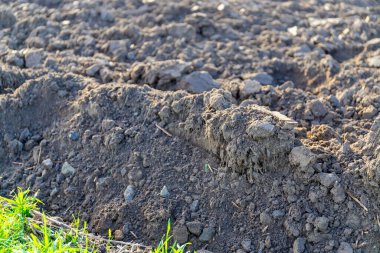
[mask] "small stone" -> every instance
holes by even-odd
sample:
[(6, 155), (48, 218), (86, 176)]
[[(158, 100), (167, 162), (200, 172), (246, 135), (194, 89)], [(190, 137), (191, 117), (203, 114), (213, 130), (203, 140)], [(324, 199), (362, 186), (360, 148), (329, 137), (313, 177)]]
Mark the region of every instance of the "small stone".
[(343, 143), (342, 148), (342, 153), (347, 155), (347, 154), (351, 153), (352, 150), (351, 149), (350, 143), (347, 141)]
[(195, 252), (200, 253), (213, 253), (213, 252), (206, 250), (205, 250), (201, 249), (203, 250), (198, 250)]
[(143, 172), (137, 168), (132, 168), (128, 173), (128, 179), (131, 181), (136, 182), (140, 181), (143, 177)]
[(132, 202), (132, 201), (135, 196), (135, 189), (132, 185), (128, 185), (123, 195), (124, 195), (125, 202), (128, 203)]
[(130, 223), (127, 223), (123, 225), (122, 230), (124, 234), (129, 234), (130, 230)]
[(314, 116), (320, 118), (320, 117), (324, 117), (328, 112), (324, 105), (320, 100), (316, 99), (311, 101), (310, 101), (307, 106), (308, 106), (310, 110)]
[(282, 217), (285, 215), (284, 211), (280, 210), (274, 210), (272, 213), (273, 218), (276, 218), (274, 219)]
[(303, 253), (305, 250), (306, 239), (302, 237), (300, 237), (296, 239), (293, 244), (293, 253)]
[(333, 194), (333, 198), (334, 202), (338, 203), (342, 203), (345, 200), (346, 196), (345, 192), (343, 188), (340, 184), (336, 182), (334, 186), (331, 190), (330, 192)]
[(15, 155), (20, 154), (23, 148), (23, 144), (19, 141), (17, 139), (13, 139), (15, 140), (10, 141), (8, 145), (8, 147), (13, 155)]
[(26, 151), (30, 151), (34, 148), (33, 147), (37, 145), (36, 141), (35, 141), (31, 139), (32, 140), (29, 140), (25, 143), (24, 148)]
[(258, 73), (251, 76), (250, 79), (258, 82), (263, 85), (272, 85), (274, 80), (273, 77), (265, 72), (260, 72), (262, 73)]
[(311, 165), (314, 161), (316, 157), (315, 156), (309, 149), (304, 146), (300, 146), (293, 148), (289, 156), (290, 163), (293, 165), (298, 166), (302, 168), (305, 168)]
[(362, 114), (363, 119), (372, 119), (378, 112), (378, 110), (373, 105), (369, 105), (369, 106), (365, 108)]
[(105, 9), (102, 9), (100, 12), (100, 16), (101, 20), (108, 22), (113, 22), (115, 19), (114, 15), (109, 11)]
[(331, 95), (328, 99), (332, 105), (336, 108), (340, 108), (341, 106), (340, 102), (336, 96)]
[(94, 77), (100, 70), (102, 66), (101, 64), (95, 64), (93, 65), (88, 68), (87, 67), (86, 74), (87, 75), (91, 77)]
[(251, 251), (251, 240), (247, 239), (246, 239), (242, 241), (241, 244), (244, 250), (244, 251), (249, 252)]
[(215, 82), (211, 75), (208, 72), (204, 71), (196, 71), (184, 77), (181, 83), (182, 88), (190, 92), (195, 93), (200, 93), (211, 90), (211, 89), (215, 88), (219, 88), (221, 86), (216, 82)]
[(64, 163), (61, 168), (61, 173), (65, 175), (70, 174), (74, 174), (76, 172), (75, 168), (72, 167), (68, 162), (64, 162)]
[(115, 240), (120, 241), (122, 241), (124, 238), (124, 234), (122, 230), (115, 230), (114, 232), (114, 236)]
[(110, 119), (104, 119), (101, 124), (101, 127), (103, 131), (107, 131), (111, 130), (115, 125), (116, 127), (116, 122), (114, 120)]
[(74, 141), (78, 141), (80, 136), (78, 132), (74, 131), (70, 131), (68, 137), (69, 135), (70, 140)]
[(275, 134), (276, 129), (274, 125), (268, 122), (260, 122), (262, 123), (258, 123), (252, 124), (248, 126), (246, 131), (251, 138), (255, 140), (257, 140), (271, 137), (272, 136)]
[(164, 198), (169, 198), (170, 194), (166, 186), (163, 186), (163, 187), (160, 192), (160, 196)]
[(53, 165), (53, 161), (52, 163), (51, 159), (44, 159), (46, 160), (42, 161), (42, 165), (44, 168), (50, 170), (48, 169), (52, 169)]
[(339, 247), (337, 251), (337, 253), (353, 253), (353, 250), (350, 244), (346, 242), (341, 242)]
[(31, 137), (31, 133), (30, 133), (29, 129), (26, 128), (21, 132), (19, 140), (24, 143)]
[(243, 81), (239, 86), (239, 95), (241, 99), (245, 99), (252, 95), (253, 95), (261, 90), (261, 84), (257, 81), (248, 79), (248, 80)]
[(59, 192), (57, 188), (56, 187), (51, 191), (50, 196), (51, 197), (53, 197), (59, 193), (57, 192)]
[(319, 217), (317, 217), (314, 222), (315, 227), (320, 231), (322, 232), (326, 232), (328, 228), (329, 223), (329, 219), (327, 217), (323, 216)]
[(178, 225), (173, 228), (173, 234), (174, 240), (175, 240), (180, 244), (184, 244), (188, 242), (188, 238), (189, 234), (187, 229), (186, 226), (182, 225)]
[(31, 49), (27, 51), (25, 55), (25, 66), (28, 68), (32, 68), (37, 67), (41, 64), (43, 56), (43, 51), (42, 49), (34, 50), (36, 49)]
[(211, 241), (215, 234), (215, 228), (211, 227), (207, 227), (203, 229), (202, 233), (199, 238), (200, 241), (203, 242), (207, 242)]
[(187, 222), (186, 225), (190, 233), (195, 235), (198, 236), (201, 234), (202, 230), (202, 223), (197, 221), (192, 221), (194, 222)]
[(318, 174), (319, 180), (319, 182), (324, 186), (328, 188), (332, 187), (333, 186), (335, 182), (339, 180), (339, 177), (334, 173), (320, 173)]
[(380, 68), (380, 56), (376, 56), (369, 58), (367, 61), (369, 66), (371, 67)]
[(9, 28), (13, 26), (16, 22), (17, 21), (15, 16), (11, 10), (7, 9), (1, 9), (0, 12), (0, 30), (5, 28)]
[(260, 215), (260, 221), (262, 225), (268, 225), (270, 224), (272, 220), (270, 215), (266, 212), (262, 212)]
[(195, 200), (191, 203), (190, 208), (190, 209), (193, 213), (194, 212), (198, 211), (199, 207), (199, 200)]

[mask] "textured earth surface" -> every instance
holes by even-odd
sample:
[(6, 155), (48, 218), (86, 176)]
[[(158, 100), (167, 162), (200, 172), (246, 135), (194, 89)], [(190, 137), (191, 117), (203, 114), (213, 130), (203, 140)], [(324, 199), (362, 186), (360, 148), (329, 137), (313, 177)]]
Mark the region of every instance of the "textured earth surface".
[(44, 203), (49, 213), (70, 220), (73, 214), (87, 221), (92, 232), (105, 235), (110, 227), (116, 240), (134, 241), (147, 245), (156, 243), (165, 231), (167, 220), (172, 220), (174, 237), (181, 243), (190, 241), (194, 249), (217, 253), (228, 252), (344, 252), (380, 252), (380, 116), (380, 1), (360, 0), (331, 1), (325, 0), (275, 1), (231, 0), (227, 1), (107, 0), (0, 0), (0, 194), (7, 195), (18, 186), (31, 188)]

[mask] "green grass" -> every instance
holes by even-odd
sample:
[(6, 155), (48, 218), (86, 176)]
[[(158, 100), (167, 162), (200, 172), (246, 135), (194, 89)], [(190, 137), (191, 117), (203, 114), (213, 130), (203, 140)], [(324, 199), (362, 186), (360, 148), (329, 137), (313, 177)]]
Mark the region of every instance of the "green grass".
[(176, 241), (172, 242), (172, 235), (170, 235), (171, 224), (170, 219), (168, 222), (166, 234), (163, 236), (157, 247), (158, 248), (153, 249), (152, 253), (180, 253), (191, 252), (189, 251), (185, 251), (187, 246), (191, 245), (189, 244), (191, 243), (187, 243), (183, 245), (179, 245)]
[[(71, 226), (65, 224), (54, 220), (50, 218), (43, 213), (38, 213), (38, 205), (42, 202), (35, 197), (31, 196), (29, 190), (22, 190), (20, 187), (11, 198), (0, 197), (0, 253), (9, 253), (13, 252), (20, 253), (24, 253), (28, 252), (35, 253), (56, 253), (65, 252), (69, 253), (73, 252), (78, 253), (96, 253), (101, 245), (105, 247), (108, 253), (112, 247), (111, 242), (111, 232), (109, 229), (109, 240), (105, 239), (101, 242), (94, 240), (94, 237), (90, 238), (86, 228), (86, 223), (81, 224), (80, 220), (75, 218)], [(190, 243), (180, 245), (170, 236), (171, 224), (169, 219), (166, 233), (162, 238), (157, 247), (150, 251), (152, 253), (185, 253), (186, 248)]]
[(35, 197), (29, 196), (29, 190), (19, 189), (11, 198), (0, 197), (0, 253), (15, 252), (51, 253), (56, 252), (77, 252), (79, 253), (96, 252), (95, 245), (91, 246), (86, 233), (86, 223), (83, 228), (79, 229), (79, 220), (76, 220), (73, 229), (65, 229), (48, 225), (47, 217), (43, 213), (40, 220), (33, 219), (32, 213), (37, 210), (37, 205), (42, 202)]

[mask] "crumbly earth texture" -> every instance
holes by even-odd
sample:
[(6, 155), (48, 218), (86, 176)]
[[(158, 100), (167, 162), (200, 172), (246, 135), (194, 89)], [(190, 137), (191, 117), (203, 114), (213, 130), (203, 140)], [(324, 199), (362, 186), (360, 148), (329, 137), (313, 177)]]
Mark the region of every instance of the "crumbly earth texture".
[(225, 1), (109, 0), (0, 0), (0, 194), (7, 195), (18, 186), (31, 188), (44, 203), (44, 208), (51, 214), (70, 220), (74, 214), (87, 221), (92, 232), (105, 235), (110, 227), (116, 240), (134, 241), (148, 245), (156, 243), (164, 233), (168, 219), (172, 220), (174, 238), (181, 243), (189, 242), (200, 252), (341, 252), (380, 252), (380, 105), (380, 3), (375, 0), (353, 0), (337, 1), (319, 0), (283, 1), (229, 0)]

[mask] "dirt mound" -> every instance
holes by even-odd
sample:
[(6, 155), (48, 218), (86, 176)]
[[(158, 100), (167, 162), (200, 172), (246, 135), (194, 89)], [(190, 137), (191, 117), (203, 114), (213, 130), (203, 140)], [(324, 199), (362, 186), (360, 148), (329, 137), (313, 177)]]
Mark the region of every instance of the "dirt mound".
[(215, 252), (379, 252), (379, 163), (380, 57), (380, 10), (376, 1), (345, 1), (338, 4), (327, 1), (239, 1), (205, 2), (184, 1), (176, 3), (168, 1), (0, 1), (0, 193), (6, 195), (17, 186), (30, 187), (44, 202), (50, 213), (68, 219), (78, 213), (87, 221), (92, 232), (107, 234), (108, 227), (117, 230), (117, 239), (150, 244), (160, 239), (169, 218), (174, 222), (174, 237), (181, 243), (191, 241), (196, 249), (205, 249)]

